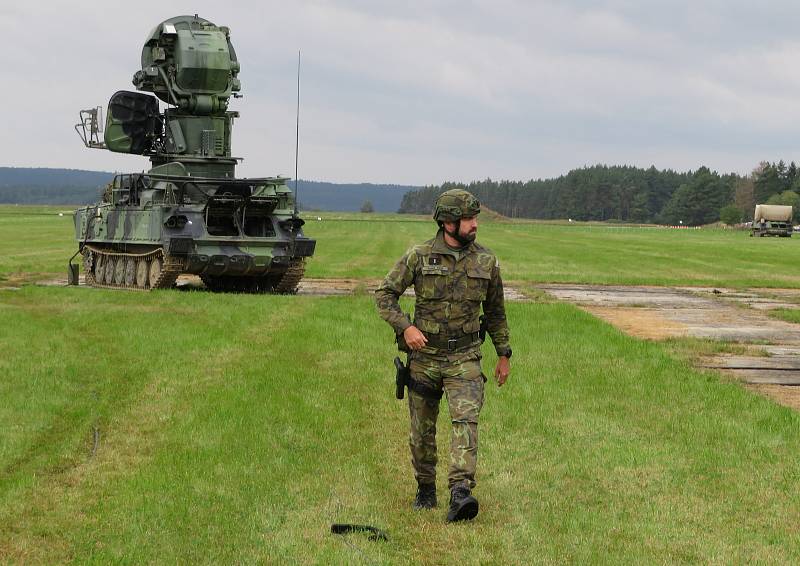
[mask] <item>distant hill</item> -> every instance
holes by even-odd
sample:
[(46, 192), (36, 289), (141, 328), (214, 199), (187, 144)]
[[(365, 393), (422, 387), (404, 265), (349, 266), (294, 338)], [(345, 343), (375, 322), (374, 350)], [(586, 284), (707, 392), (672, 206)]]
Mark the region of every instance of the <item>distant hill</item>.
[[(379, 184), (339, 184), (313, 181), (299, 180), (298, 185), (299, 201), (303, 210), (359, 211), (364, 202), (369, 200), (376, 212), (398, 212), (405, 192), (421, 189), (423, 187), (415, 186), (387, 185)], [(294, 183), (290, 181), (290, 187), (294, 190)]]
[(97, 201), (104, 185), (113, 177), (114, 173), (93, 171), (67, 169), (21, 168), (0, 167), (0, 204), (86, 204)]
[[(105, 184), (110, 181), (115, 173), (68, 169), (20, 168), (0, 167), (0, 204), (47, 204), (58, 205), (65, 204), (78, 205), (96, 202)], [(298, 180), (299, 201), (303, 210), (358, 211), (366, 201), (370, 200), (376, 212), (395, 212), (399, 209), (404, 193), (422, 188), (417, 186), (373, 184), (343, 184)], [(290, 187), (294, 189), (294, 183), (290, 181)]]

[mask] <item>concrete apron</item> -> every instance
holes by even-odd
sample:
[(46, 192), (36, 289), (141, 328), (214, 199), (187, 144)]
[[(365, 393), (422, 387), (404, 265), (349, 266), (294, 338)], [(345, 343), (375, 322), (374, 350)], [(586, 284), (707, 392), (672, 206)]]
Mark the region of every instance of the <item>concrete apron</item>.
[[(297, 291), (297, 295), (318, 295), (322, 296), (343, 295), (353, 295), (357, 293), (373, 293), (382, 281), (378, 279), (360, 279), (338, 278), (323, 279), (303, 278), (300, 283)], [(199, 276), (186, 274), (179, 276), (176, 282), (177, 290), (203, 290), (204, 286)], [(524, 293), (515, 287), (506, 285), (504, 289), (505, 301), (530, 301)], [(67, 277), (60, 278), (38, 281), (36, 285), (47, 286), (67, 286)], [(85, 286), (84, 274), (79, 275), (79, 286)], [(404, 295), (414, 297), (414, 292), (413, 288), (409, 288)], [(5, 287), (6, 291), (13, 288)]]
[(676, 287), (641, 287), (556, 284), (540, 284), (538, 288), (559, 300), (570, 302), (635, 337), (657, 340), (673, 337), (691, 337), (742, 343), (751, 349), (764, 351), (767, 356), (750, 356), (722, 354), (704, 359), (699, 367), (723, 371), (784, 404), (800, 410), (800, 386), (800, 364), (800, 325), (778, 320), (769, 316), (768, 311), (779, 308), (800, 308), (800, 290), (768, 289), (735, 290), (722, 288)]

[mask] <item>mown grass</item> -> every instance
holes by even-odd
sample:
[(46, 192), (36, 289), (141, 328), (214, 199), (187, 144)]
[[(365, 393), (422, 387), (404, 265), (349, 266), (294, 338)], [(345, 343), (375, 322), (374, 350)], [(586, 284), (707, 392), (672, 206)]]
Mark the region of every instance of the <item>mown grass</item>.
[(13, 284), (29, 282), (44, 278), (65, 274), (67, 261), (77, 248), (74, 239), (73, 221), (69, 207), (21, 206), (0, 205), (0, 286), (4, 282)]
[[(569, 225), (523, 221), (505, 222), (485, 221), (479, 226), (479, 241), (494, 251), (501, 260), (505, 278), (512, 281), (636, 285), (684, 285), (746, 287), (800, 287), (800, 246), (795, 239), (769, 239), (749, 238), (746, 232), (714, 229), (698, 230), (675, 230), (663, 228), (586, 224)], [(427, 218), (419, 218), (418, 222), (394, 222), (379, 215), (353, 215), (351, 219), (332, 221), (309, 219), (306, 232), (319, 239), (317, 254), (309, 265), (308, 274), (314, 277), (382, 277), (390, 264), (411, 245), (432, 237), (436, 226)]]
[(769, 315), (775, 318), (789, 322), (796, 323), (800, 323), (800, 309), (788, 308), (781, 308), (768, 311)]
[[(502, 261), (505, 278), (512, 281), (637, 285), (690, 285), (726, 287), (777, 287), (800, 288), (800, 245), (797, 238), (749, 238), (746, 232), (713, 229), (683, 230), (591, 224), (568, 225), (525, 221), (487, 221), (481, 223), (478, 240), (495, 251)], [(307, 213), (306, 233), (318, 240), (316, 256), (308, 263), (308, 277), (380, 278), (408, 247), (433, 236), (436, 227), (429, 218), (402, 215)], [(29, 281), (46, 276), (65, 276), (67, 259), (75, 252), (70, 214), (60, 218), (53, 208), (0, 206), (0, 277), (10, 282)]]
[[(1, 344), (0, 467), (0, 561), (50, 564), (71, 561), (83, 563), (507, 563), (753, 562), (794, 563), (800, 561), (798, 415), (711, 373), (698, 372), (657, 344), (635, 340), (567, 304), (508, 304), (515, 349), (512, 378), (504, 389), (489, 386), (482, 421), (478, 489), (483, 510), (473, 524), (445, 525), (443, 509), (419, 513), (409, 509), (414, 487), (406, 448), (407, 406), (393, 399), (390, 330), (378, 319), (369, 296), (327, 298), (223, 295), (200, 292), (121, 293), (94, 290), (25, 287), (19, 291), (0, 291)], [(327, 533), (332, 521), (371, 523), (389, 531), (389, 543), (374, 543), (359, 535), (347, 538), (356, 548)], [(444, 500), (447, 422), (441, 419), (440, 498)], [(490, 372), (495, 359), (486, 347), (485, 372)], [(100, 445), (94, 454), (93, 429), (99, 430)]]

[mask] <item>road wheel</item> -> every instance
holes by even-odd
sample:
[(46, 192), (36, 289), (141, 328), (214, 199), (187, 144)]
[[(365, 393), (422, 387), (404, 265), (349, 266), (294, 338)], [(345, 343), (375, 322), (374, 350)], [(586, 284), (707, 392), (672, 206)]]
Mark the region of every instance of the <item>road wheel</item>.
[(163, 265), (163, 261), (160, 257), (155, 257), (150, 263), (149, 275), (148, 280), (150, 288), (156, 288), (156, 286), (160, 277)]
[(136, 286), (142, 289), (146, 288), (148, 283), (149, 267), (148, 260), (141, 258), (136, 261), (136, 273), (135, 278)]
[(114, 283), (123, 287), (125, 279), (126, 258), (122, 257), (118, 257), (115, 262), (114, 279)]
[(125, 262), (125, 271), (124, 282), (126, 286), (130, 287), (134, 286), (136, 278), (136, 261), (132, 258), (127, 258)]
[(113, 285), (113, 281), (115, 266), (115, 259), (112, 257), (108, 257), (105, 266), (103, 283), (107, 285)]
[(92, 251), (87, 248), (83, 249), (83, 268), (85, 273), (92, 273), (93, 266), (93, 255)]
[(94, 264), (94, 277), (97, 282), (102, 284), (104, 278), (106, 257), (102, 254), (97, 254)]

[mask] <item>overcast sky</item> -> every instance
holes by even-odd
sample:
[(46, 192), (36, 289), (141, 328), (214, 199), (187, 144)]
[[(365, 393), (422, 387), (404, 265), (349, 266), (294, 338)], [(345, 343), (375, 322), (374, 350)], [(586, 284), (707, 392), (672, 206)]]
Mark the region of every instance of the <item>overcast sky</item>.
[(159, 22), (176, 15), (195, 12), (218, 25), (229, 25), (240, 62), (243, 98), (230, 103), (241, 115), (234, 129), (233, 153), (246, 159), (238, 169), (240, 176), (293, 175), (296, 59), (302, 48), (300, 178), (329, 181), (425, 184), (486, 178), (523, 180), (556, 176), (576, 167), (601, 163), (686, 170), (705, 165), (721, 172), (749, 172), (760, 160), (800, 159), (800, 73), (800, 5), (795, 2), (711, 1), (574, 1), (544, 2), (505, 0), (407, 2), (366, 0), (334, 1), (294, 1), (194, 2), (86, 0), (82, 1), (0, 2), (0, 31), (5, 43), (0, 55), (4, 133), (0, 138), (0, 165), (138, 171), (147, 167), (147, 159), (84, 148), (72, 128), (80, 109), (103, 105), (116, 90), (132, 90), (131, 77), (140, 67), (141, 47), (148, 32)]

